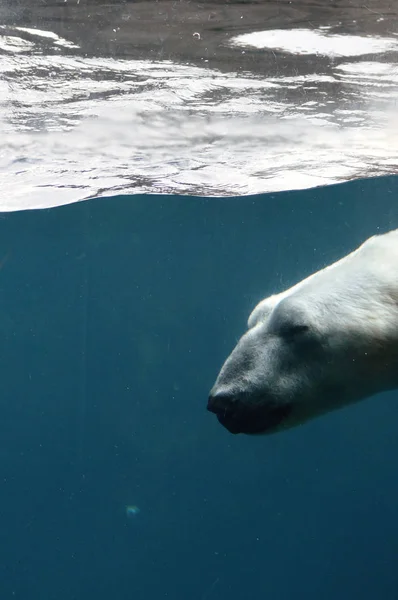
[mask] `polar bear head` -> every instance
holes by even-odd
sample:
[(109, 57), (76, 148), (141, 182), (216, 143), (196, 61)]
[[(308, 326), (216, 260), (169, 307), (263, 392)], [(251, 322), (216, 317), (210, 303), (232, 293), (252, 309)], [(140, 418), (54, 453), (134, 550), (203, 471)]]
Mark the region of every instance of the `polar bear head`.
[(261, 301), (249, 317), (248, 328), (223, 366), (210, 393), (208, 408), (230, 432), (254, 434), (270, 433), (295, 426), (322, 414), (360, 400), (375, 393), (398, 386), (398, 232), (393, 232), (371, 238), (355, 251), (332, 265), (312, 275), (288, 290)]

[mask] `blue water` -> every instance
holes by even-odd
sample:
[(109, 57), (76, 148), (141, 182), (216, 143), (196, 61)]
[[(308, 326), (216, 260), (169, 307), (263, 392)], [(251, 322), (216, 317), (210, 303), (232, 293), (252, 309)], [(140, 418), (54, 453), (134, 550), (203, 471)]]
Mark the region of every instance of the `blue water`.
[[(307, 190), (247, 197), (213, 198), (138, 195), (102, 198), (52, 209), (1, 214), (0, 223), (1, 432), (0, 469), (0, 599), (43, 600), (128, 600), (132, 598), (185, 600), (258, 599), (350, 600), (354, 598), (394, 600), (398, 597), (397, 430), (398, 413), (397, 392), (381, 395), (273, 437), (230, 436), (206, 410), (207, 394), (222, 363), (244, 329), (249, 311), (260, 298), (287, 286), (345, 254), (369, 236), (398, 226), (398, 177), (384, 177)], [(141, 510), (131, 518), (126, 515), (126, 506), (135, 505)]]

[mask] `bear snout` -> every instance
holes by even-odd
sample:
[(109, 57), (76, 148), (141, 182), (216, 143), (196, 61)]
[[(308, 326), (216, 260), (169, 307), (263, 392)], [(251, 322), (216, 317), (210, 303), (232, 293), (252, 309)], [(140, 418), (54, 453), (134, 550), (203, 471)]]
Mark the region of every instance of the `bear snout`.
[(239, 433), (237, 426), (237, 413), (239, 413), (239, 408), (237, 404), (236, 399), (232, 394), (225, 392), (218, 392), (213, 388), (210, 393), (207, 406), (208, 410), (216, 415), (218, 419), (218, 421), (232, 433)]
[(214, 387), (210, 394), (207, 406), (208, 410), (216, 415), (218, 420), (230, 433), (235, 434), (241, 433), (246, 434), (259, 434), (270, 433), (276, 430), (290, 413), (290, 407), (285, 405), (281, 406), (249, 402), (246, 393), (242, 396), (224, 391), (218, 391)]
[(242, 405), (237, 402), (234, 396), (225, 392), (218, 392), (214, 393), (210, 393), (209, 399), (207, 405), (207, 410), (215, 414), (219, 422), (231, 433), (243, 433), (242, 428)]

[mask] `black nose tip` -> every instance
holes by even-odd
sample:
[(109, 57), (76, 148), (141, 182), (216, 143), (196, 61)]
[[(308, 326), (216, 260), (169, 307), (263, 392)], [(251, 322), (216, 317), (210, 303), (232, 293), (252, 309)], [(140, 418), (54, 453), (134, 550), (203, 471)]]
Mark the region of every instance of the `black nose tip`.
[(287, 404), (280, 405), (274, 402), (266, 402), (261, 398), (255, 402), (256, 398), (245, 393), (233, 393), (225, 391), (219, 391), (213, 388), (210, 393), (207, 406), (208, 410), (216, 415), (219, 422), (222, 425), (231, 433), (235, 434), (242, 433), (250, 434), (269, 433), (278, 429), (291, 412), (291, 406)]
[(230, 409), (233, 404), (233, 400), (230, 394), (223, 392), (213, 392), (213, 389), (210, 393), (208, 400), (207, 409), (217, 415), (225, 413), (225, 411)]
[(238, 433), (242, 431), (239, 424), (239, 412), (238, 403), (235, 397), (229, 393), (225, 392), (214, 392), (211, 390), (209, 397), (207, 407), (208, 410), (216, 415), (218, 419), (218, 421), (232, 433)]

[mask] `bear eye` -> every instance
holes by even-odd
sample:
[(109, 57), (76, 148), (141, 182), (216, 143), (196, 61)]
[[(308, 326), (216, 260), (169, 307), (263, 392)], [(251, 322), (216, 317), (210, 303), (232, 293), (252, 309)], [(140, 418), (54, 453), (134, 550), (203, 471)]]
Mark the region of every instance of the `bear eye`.
[(286, 336), (291, 337), (303, 334), (309, 330), (309, 326), (304, 324), (298, 324), (300, 325), (295, 324), (297, 325), (291, 325), (287, 326), (285, 332), (284, 332)]

